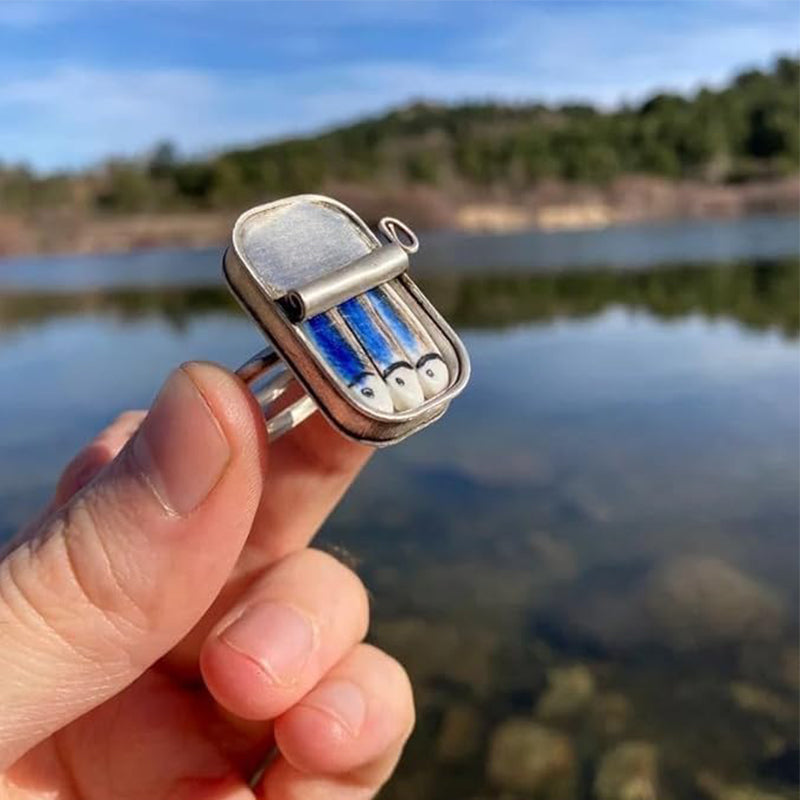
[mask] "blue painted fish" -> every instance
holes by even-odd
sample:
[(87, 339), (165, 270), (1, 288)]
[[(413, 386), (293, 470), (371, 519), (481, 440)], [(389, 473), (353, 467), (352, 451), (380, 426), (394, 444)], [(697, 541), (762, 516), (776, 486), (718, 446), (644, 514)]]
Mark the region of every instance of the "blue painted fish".
[(407, 359), (414, 367), (426, 399), (433, 397), (446, 389), (450, 381), (449, 370), (432, 338), (422, 326), (414, 323), (405, 303), (389, 283), (366, 292), (364, 297), (395, 341), (399, 343), (406, 355)]
[(408, 361), (405, 353), (389, 331), (384, 327), (369, 302), (362, 296), (358, 296), (341, 303), (337, 309), (353, 333), (370, 357), (386, 383), (396, 411), (403, 411), (415, 408), (424, 403), (425, 397), (414, 367)]
[(311, 318), (301, 324), (304, 329), (324, 360), (346, 385), (357, 402), (377, 411), (389, 413), (395, 409), (392, 398), (383, 380), (376, 372), (372, 363), (364, 350), (352, 335), (344, 321), (335, 309)]

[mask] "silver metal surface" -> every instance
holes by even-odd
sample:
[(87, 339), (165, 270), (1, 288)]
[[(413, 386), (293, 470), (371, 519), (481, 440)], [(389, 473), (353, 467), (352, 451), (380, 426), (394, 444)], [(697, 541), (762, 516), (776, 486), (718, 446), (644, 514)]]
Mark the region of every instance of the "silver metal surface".
[(265, 348), (238, 368), (235, 373), (251, 388), (263, 379), (263, 385), (253, 393), (265, 414), (268, 437), (271, 442), (276, 440), (308, 418), (317, 408), (312, 399), (305, 395), (287, 407), (270, 417), (271, 407), (278, 400), (294, 381), (294, 376), (286, 367), (272, 348)]
[[(396, 218), (392, 217), (385, 217), (380, 220), (378, 226), (380, 231), (390, 241), (403, 248), (407, 253), (412, 254), (416, 253), (419, 249), (419, 241), (417, 236), (409, 226)], [(406, 241), (401, 238), (400, 233), (405, 237)]]
[(258, 390), (254, 392), (255, 396), (262, 408), (267, 408), (281, 396), (287, 389), (294, 379), (292, 374), (288, 369), (284, 367), (270, 376)]
[(365, 292), (396, 277), (408, 269), (409, 262), (406, 250), (400, 244), (390, 244), (376, 249), (345, 266), (333, 271), (287, 293), (283, 300), (284, 306), (291, 320), (296, 323), (324, 312), (357, 295)]
[(274, 441), (303, 422), (317, 410), (316, 404), (308, 395), (304, 396), (266, 422), (269, 440)]
[(280, 362), (280, 358), (273, 348), (269, 346), (260, 351), (249, 359), (236, 370), (236, 374), (249, 385), (267, 370)]
[(241, 215), (235, 225), (233, 235), (233, 251), (246, 265), (271, 299), (277, 299), (290, 290), (308, 283), (348, 264), (366, 254), (380, 244), (368, 228), (353, 225), (343, 231), (342, 218), (345, 207), (331, 199), (312, 195), (302, 195), (253, 208)]

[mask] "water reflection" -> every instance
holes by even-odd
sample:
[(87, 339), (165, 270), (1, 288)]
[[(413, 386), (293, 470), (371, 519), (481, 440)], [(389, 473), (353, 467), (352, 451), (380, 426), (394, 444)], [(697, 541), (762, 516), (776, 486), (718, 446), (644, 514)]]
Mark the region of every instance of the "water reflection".
[[(474, 361), (474, 382), (441, 422), (403, 445), (379, 454), (324, 531), (323, 542), (351, 552), (373, 595), (374, 638), (407, 664), (415, 684), (421, 720), (400, 771), (383, 797), (422, 800), (555, 797), (646, 798), (657, 784), (659, 797), (718, 799), (788, 797), (797, 791), (798, 596), (798, 263), (793, 261), (681, 266), (649, 272), (430, 277), (425, 289), (464, 335)], [(0, 536), (8, 534), (46, 495), (59, 468), (79, 444), (120, 408), (146, 404), (172, 363), (199, 356), (234, 365), (259, 345), (259, 337), (221, 289), (195, 288), (0, 295)]]
[[(779, 329), (789, 336), (796, 336), (800, 330), (798, 262), (794, 259), (710, 265), (684, 264), (652, 270), (618, 272), (606, 270), (547, 274), (495, 274), (490, 270), (478, 275), (426, 276), (419, 282), (433, 301), (454, 324), (464, 327), (500, 329), (522, 323), (592, 316), (614, 306), (643, 311), (665, 320), (697, 313), (708, 318), (729, 318), (754, 329)], [(151, 316), (162, 317), (179, 327), (198, 314), (209, 311), (240, 312), (229, 293), (220, 286), (190, 285), (153, 288), (129, 287), (74, 291), (11, 290), (0, 294), (0, 330), (56, 317), (106, 313), (122, 320)]]

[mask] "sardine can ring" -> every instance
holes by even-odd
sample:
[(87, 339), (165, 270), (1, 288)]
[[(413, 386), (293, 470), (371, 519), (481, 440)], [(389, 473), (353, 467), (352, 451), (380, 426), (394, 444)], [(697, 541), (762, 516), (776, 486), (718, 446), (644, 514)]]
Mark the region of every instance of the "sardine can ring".
[[(386, 216), (379, 225), (383, 243), (351, 209), (335, 200), (319, 195), (298, 195), (252, 208), (241, 215), (234, 225), (231, 244), (223, 257), (223, 271), (232, 293), (271, 343), (236, 371), (255, 393), (266, 415), (269, 435), (273, 440), (295, 427), (318, 409), (343, 434), (376, 447), (398, 442), (437, 420), (470, 378), (469, 356), (459, 338), (407, 274), (410, 256), (420, 247), (416, 235), (401, 221)], [(287, 404), (285, 393), (296, 381), (305, 393)]]

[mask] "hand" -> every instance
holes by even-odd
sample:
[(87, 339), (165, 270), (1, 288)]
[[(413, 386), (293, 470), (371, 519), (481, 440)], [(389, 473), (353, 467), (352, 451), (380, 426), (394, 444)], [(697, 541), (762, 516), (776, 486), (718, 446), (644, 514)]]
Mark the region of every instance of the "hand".
[[(61, 477), (52, 506), (28, 529), (0, 563), (0, 797), (72, 800), (322, 800), (364, 800), (373, 796), (392, 771), (414, 722), (408, 676), (393, 658), (362, 642), (368, 623), (368, 600), (359, 578), (332, 557), (306, 546), (368, 457), (369, 449), (343, 439), (317, 415), (270, 448), (258, 404), (237, 378), (212, 364), (188, 364), (171, 375), (148, 414), (126, 413), (76, 457)], [(247, 783), (274, 747), (278, 749), (253, 790)]]

